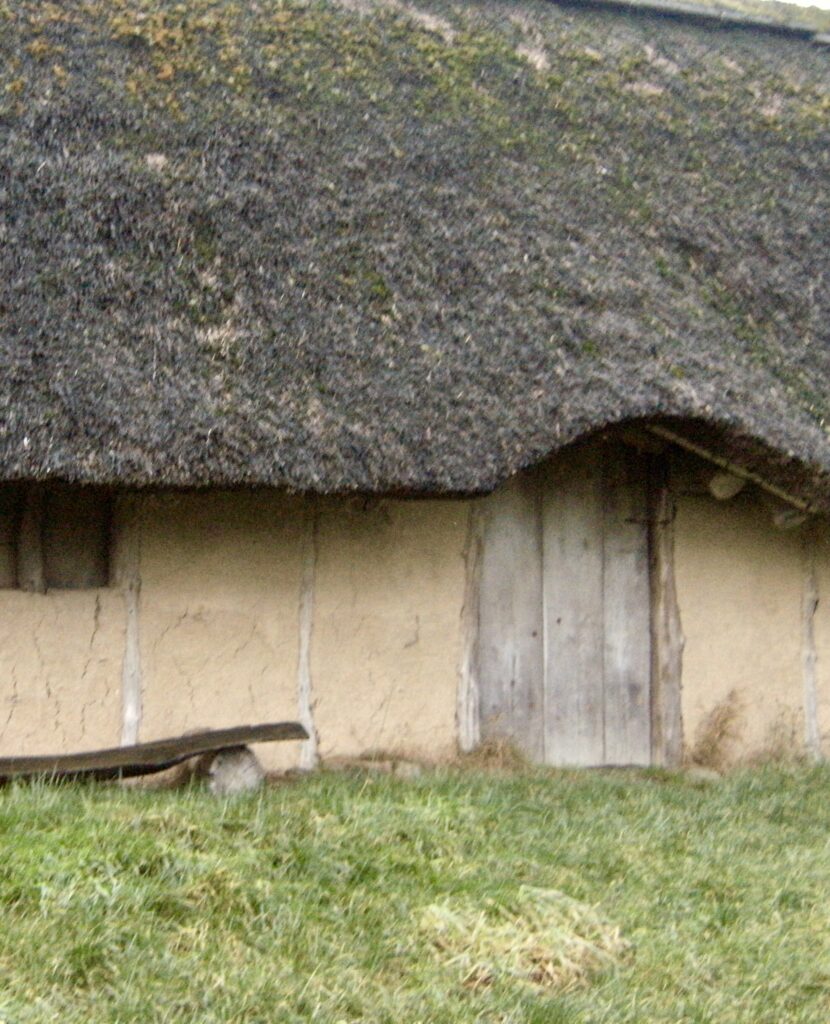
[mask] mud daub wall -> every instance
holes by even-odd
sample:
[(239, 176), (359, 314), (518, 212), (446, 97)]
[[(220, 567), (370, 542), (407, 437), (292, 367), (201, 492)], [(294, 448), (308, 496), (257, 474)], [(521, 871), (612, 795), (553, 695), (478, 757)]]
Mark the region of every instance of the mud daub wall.
[[(0, 552), (11, 567), (0, 583), (0, 747), (6, 755), (89, 749), (121, 742), (129, 703), (136, 717), (131, 739), (148, 740), (199, 728), (309, 716), (317, 740), (305, 757), (357, 754), (384, 748), (436, 759), (455, 752), (455, 699), (460, 656), (465, 542), (470, 507), (465, 502), (359, 501), (314, 501), (266, 492), (164, 495), (116, 498), (111, 511), (108, 585), (37, 591), (20, 590), (14, 569), (19, 533), (19, 506), (0, 516)], [(292, 767), (301, 758), (300, 744), (267, 745), (260, 752), (270, 768)]]
[[(474, 503), (465, 501), (315, 500), (263, 492), (118, 496), (108, 508), (106, 586), (78, 576), (71, 545), (86, 547), (81, 534), (64, 534), (61, 565), (63, 586), (44, 580), (42, 589), (22, 589), (18, 575), (21, 503), (0, 492), (0, 750), (7, 755), (79, 750), (117, 744), (125, 737), (147, 740), (199, 728), (300, 717), (314, 729), (316, 743), (266, 746), (261, 753), (271, 769), (385, 749), (436, 760), (456, 752), (456, 700), (470, 636), (464, 613), (468, 541)], [(803, 750), (810, 723), (809, 669), (812, 665), (815, 731), (830, 756), (830, 529), (776, 530), (769, 511), (749, 490), (726, 502), (680, 489), (676, 525), (676, 578), (685, 643), (682, 697), (686, 749), (718, 763)], [(100, 552), (93, 563), (100, 583)]]
[(683, 658), (682, 707), (685, 744), (689, 756), (717, 766), (805, 752), (811, 744), (830, 756), (830, 530), (825, 522), (782, 531), (773, 524), (774, 508), (750, 487), (730, 501), (719, 502), (703, 494), (679, 494), (675, 535), (676, 579), (685, 646)]

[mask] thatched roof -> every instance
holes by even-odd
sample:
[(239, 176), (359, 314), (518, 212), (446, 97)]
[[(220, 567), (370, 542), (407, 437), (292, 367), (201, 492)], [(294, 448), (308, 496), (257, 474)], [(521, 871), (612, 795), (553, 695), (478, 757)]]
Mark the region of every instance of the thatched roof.
[(481, 491), (582, 433), (629, 417), (684, 416), (712, 423), (770, 474), (820, 500), (830, 500), (830, 50), (802, 35), (624, 12), (617, 6), (483, 0), (476, 3), (246, 0), (0, 0), (0, 476), (146, 485), (266, 484), (310, 491)]

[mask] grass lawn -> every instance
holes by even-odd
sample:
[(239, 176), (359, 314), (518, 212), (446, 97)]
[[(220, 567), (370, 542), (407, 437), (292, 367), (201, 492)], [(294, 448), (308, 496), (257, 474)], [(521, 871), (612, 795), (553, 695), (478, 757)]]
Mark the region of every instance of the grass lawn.
[[(13, 785), (0, 791), (0, 1022), (306, 1022), (545, 1022), (704, 1022), (760, 1024), (825, 1024), (830, 1012), (830, 768), (764, 769), (707, 785), (663, 773), (488, 772), (446, 769), (414, 779), (323, 772), (224, 804), (197, 789), (157, 792), (88, 786)], [(470, 975), (470, 963), (438, 943), (429, 915), (477, 922), (476, 928), (522, 927), (523, 898), (539, 889), (554, 889), (589, 905), (631, 945), (600, 972), (566, 990), (511, 974), (508, 957), (493, 956)]]

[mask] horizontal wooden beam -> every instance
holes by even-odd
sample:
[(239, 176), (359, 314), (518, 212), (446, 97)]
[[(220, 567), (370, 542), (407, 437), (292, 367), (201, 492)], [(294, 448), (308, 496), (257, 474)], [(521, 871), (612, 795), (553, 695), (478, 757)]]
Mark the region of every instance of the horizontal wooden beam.
[(644, 429), (692, 453), (731, 474), (753, 484), (781, 501), (807, 514), (811, 514), (813, 509), (809, 502), (787, 492), (768, 482), (758, 475), (728, 460), (706, 448), (659, 424), (647, 424)]
[(80, 753), (0, 758), (0, 778), (39, 776), (59, 777), (84, 776), (101, 779), (135, 776), (154, 773), (198, 755), (222, 749), (255, 743), (277, 741), (304, 740), (309, 737), (305, 729), (299, 722), (280, 722), (207, 731), (145, 743)]

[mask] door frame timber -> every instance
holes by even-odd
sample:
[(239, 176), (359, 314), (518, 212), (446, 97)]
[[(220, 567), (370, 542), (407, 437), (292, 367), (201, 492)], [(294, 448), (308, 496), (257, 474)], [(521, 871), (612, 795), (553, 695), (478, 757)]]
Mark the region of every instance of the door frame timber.
[(675, 573), (675, 534), (676, 502), (671, 487), (668, 457), (664, 455), (650, 455), (648, 462), (649, 571), (651, 590), (651, 717), (652, 765), (679, 768), (683, 758), (683, 733), (681, 692), (684, 639), (677, 596)]

